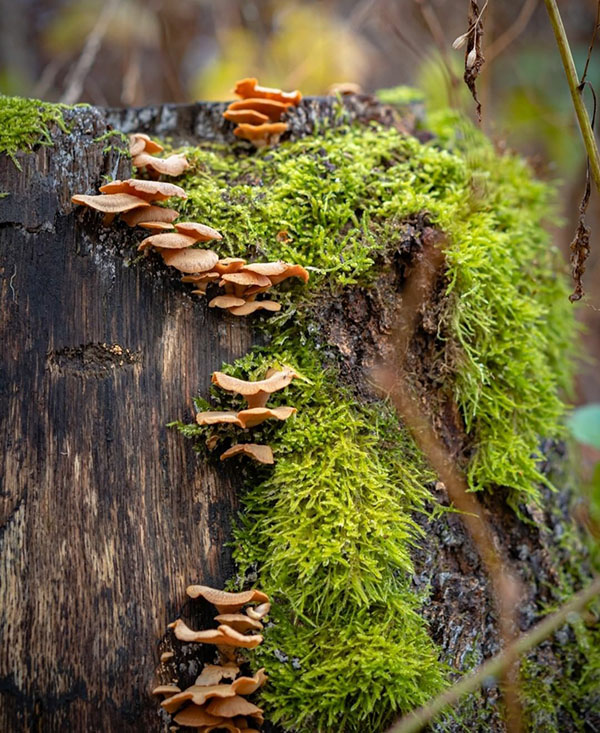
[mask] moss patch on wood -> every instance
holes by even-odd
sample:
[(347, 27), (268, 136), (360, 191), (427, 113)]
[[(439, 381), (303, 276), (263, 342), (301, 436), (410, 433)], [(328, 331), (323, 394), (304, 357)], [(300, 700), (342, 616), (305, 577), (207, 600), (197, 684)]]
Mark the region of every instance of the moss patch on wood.
[(67, 105), (44, 102), (40, 100), (0, 95), (0, 154), (4, 153), (10, 157), (20, 170), (20, 165), (16, 157), (18, 151), (32, 151), (36, 145), (52, 145), (50, 127), (55, 124), (64, 132), (68, 131), (63, 115), (66, 109), (71, 109)]
[[(336, 298), (343, 288), (374, 285), (384, 261), (398, 249), (407, 220), (423, 217), (447, 236), (445, 310), (439, 316), (439, 338), (451, 344), (443, 370), (469, 436), (467, 473), (473, 489), (501, 489), (511, 505), (540, 501), (540, 484), (548, 482), (537, 466), (540, 436), (561, 435), (562, 396), (570, 384), (574, 323), (561, 261), (541, 223), (551, 214), (552, 188), (534, 180), (525, 162), (513, 155), (500, 155), (470, 124), (447, 112), (427, 121), (436, 138), (425, 143), (378, 124), (327, 131), (250, 155), (245, 148), (209, 145), (184, 149), (193, 167), (180, 181), (189, 199), (172, 203), (187, 218), (207, 222), (225, 236), (215, 247), (221, 256), (291, 260), (311, 269), (310, 286), (282, 285), (284, 312), (257, 322), (266, 334), (267, 345), (223, 369), (245, 379), (261, 379), (269, 367), (292, 365), (304, 376), (272, 401), (296, 406), (299, 414), (282, 425), (265, 424), (252, 430), (252, 442), (269, 442), (277, 459), (273, 469), (242, 464), (246, 488), (241, 500), (243, 511), (236, 533), (237, 584), (254, 580), (277, 601), (256, 662), (267, 667), (272, 680), (262, 695), (270, 718), (287, 729), (315, 733), (381, 731), (394, 715), (423, 703), (446, 683), (446, 670), (418, 612), (426, 598), (411, 586), (411, 549), (421, 536), (414, 513), (424, 513), (433, 475), (386, 403), (365, 401), (340, 380), (333, 350), (327, 348), (311, 309), (325, 292)], [(241, 438), (233, 428), (177, 424), (203, 451), (206, 436), (228, 445)], [(198, 409), (240, 409), (234, 398), (212, 390), (212, 406), (199, 398)], [(413, 100), (403, 92), (402, 104)]]

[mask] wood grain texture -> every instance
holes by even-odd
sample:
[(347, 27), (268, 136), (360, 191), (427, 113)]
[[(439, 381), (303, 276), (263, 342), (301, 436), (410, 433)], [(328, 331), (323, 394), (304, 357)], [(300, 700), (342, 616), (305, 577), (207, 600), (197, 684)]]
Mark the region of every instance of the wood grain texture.
[(104, 230), (100, 215), (71, 206), (72, 193), (93, 193), (107, 173), (127, 177), (129, 163), (101, 150), (106, 143), (93, 141), (107, 129), (104, 115), (90, 108), (71, 115), (72, 135), (55, 132), (56, 146), (19, 157), (23, 170), (0, 158), (0, 187), (11, 195), (0, 200), (0, 276), (2, 364), (0, 374), (1, 491), (0, 496), (0, 574), (2, 591), (0, 669), (0, 731), (145, 731), (158, 729), (157, 706), (149, 695), (158, 659), (158, 643), (191, 581), (219, 585), (233, 573), (227, 542), (236, 500), (231, 467), (216, 472), (196, 459), (189, 442), (164, 426), (172, 419), (191, 417), (193, 395), (207, 392), (212, 371), (247, 351), (252, 340), (244, 320), (226, 319), (195, 298), (156, 258), (137, 263), (127, 262), (144, 233), (119, 224)]

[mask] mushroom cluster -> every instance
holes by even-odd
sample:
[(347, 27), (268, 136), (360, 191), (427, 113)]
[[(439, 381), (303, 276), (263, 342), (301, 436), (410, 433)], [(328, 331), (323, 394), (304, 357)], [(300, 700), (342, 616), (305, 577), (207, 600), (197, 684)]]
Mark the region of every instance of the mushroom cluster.
[(185, 191), (180, 187), (174, 184), (166, 182), (132, 179), (123, 180), (115, 180), (100, 187), (100, 195), (91, 195), (75, 194), (71, 199), (73, 203), (79, 204), (104, 213), (104, 224), (108, 226), (118, 212), (129, 226), (133, 226), (156, 222), (167, 223), (172, 222), (178, 215), (177, 211), (153, 205), (172, 197), (187, 198)]
[[(213, 372), (212, 382), (223, 390), (243, 396), (248, 407), (240, 411), (208, 411), (196, 413), (196, 421), (201, 427), (220, 424), (231, 424), (244, 429), (252, 428), (270, 419), (284, 421), (297, 412), (296, 408), (287, 406), (270, 408), (265, 405), (271, 394), (288, 386), (298, 374), (292, 369), (288, 367), (281, 370), (269, 370), (265, 379), (253, 382), (242, 380), (220, 372)], [(240, 443), (234, 445), (220, 455), (220, 460), (225, 460), (236, 455), (246, 455), (262, 464), (274, 464), (274, 458), (270, 446), (252, 443)], [(213, 443), (209, 440), (209, 447)]]
[(160, 158), (152, 155), (151, 153), (162, 152), (164, 148), (160, 144), (153, 140), (147, 135), (143, 133), (135, 133), (130, 136), (130, 145), (129, 149), (132, 159), (133, 164), (140, 170), (145, 170), (151, 178), (155, 178), (160, 175), (175, 176), (181, 175), (190, 166), (184, 154), (174, 154), (164, 158)]
[(237, 82), (234, 91), (240, 99), (230, 104), (224, 114), (225, 119), (233, 122), (237, 125), (234, 131), (235, 135), (250, 141), (258, 148), (276, 144), (282, 133), (286, 131), (288, 127), (286, 123), (280, 121), (283, 114), (292, 106), (298, 105), (302, 97), (298, 90), (287, 93), (277, 89), (259, 86), (256, 78), (247, 78)]
[(199, 631), (192, 630), (180, 618), (169, 625), (177, 639), (183, 642), (216, 645), (219, 657), (217, 664), (206, 664), (194, 684), (182, 691), (177, 685), (160, 685), (152, 693), (164, 697), (161, 705), (164, 710), (173, 715), (176, 724), (197, 729), (201, 733), (225, 729), (231, 733), (258, 733), (258, 728), (264, 720), (262, 709), (246, 699), (268, 681), (264, 669), (260, 669), (252, 677), (240, 675), (240, 665), (243, 661), (235, 649), (253, 649), (262, 643), (262, 621), (271, 609), (268, 596), (259, 590), (251, 590), (238, 593), (231, 593), (201, 585), (192, 585), (187, 588), (187, 595), (194, 599), (201, 597), (216, 607), (218, 614), (214, 617), (218, 628)]
[(275, 312), (281, 309), (280, 303), (269, 299), (257, 300), (258, 295), (267, 292), (270, 288), (291, 277), (299, 277), (305, 284), (309, 278), (309, 272), (302, 266), (281, 261), (249, 264), (243, 258), (226, 258), (218, 260), (209, 270), (191, 275), (185, 275), (182, 280), (193, 284), (195, 289), (191, 292), (198, 295), (205, 295), (209, 284), (214, 283), (224, 288), (224, 295), (218, 295), (209, 301), (208, 306), (224, 309), (236, 316), (245, 316), (260, 310)]

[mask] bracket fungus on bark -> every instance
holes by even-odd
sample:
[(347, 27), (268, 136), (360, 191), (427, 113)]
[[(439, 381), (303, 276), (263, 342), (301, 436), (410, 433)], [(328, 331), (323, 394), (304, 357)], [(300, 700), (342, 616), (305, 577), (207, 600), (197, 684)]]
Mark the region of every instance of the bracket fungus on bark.
[(234, 91), (241, 99), (230, 103), (223, 116), (237, 125), (233, 132), (236, 136), (250, 141), (258, 148), (277, 144), (282, 134), (289, 128), (285, 122), (280, 122), (282, 115), (292, 106), (298, 105), (302, 97), (299, 91), (287, 93), (280, 90), (259, 86), (255, 78), (247, 78), (237, 82)]
[(144, 152), (151, 154), (158, 152), (162, 152), (164, 149), (162, 145), (151, 139), (146, 133), (134, 133), (129, 136), (130, 145), (129, 146), (129, 151), (132, 158)]
[(227, 391), (242, 395), (247, 400), (248, 408), (265, 407), (268, 397), (273, 393), (287, 387), (298, 374), (290, 366), (280, 370), (274, 370), (265, 379), (256, 381), (245, 381), (218, 371), (213, 372), (211, 383)]
[(259, 463), (270, 465), (274, 464), (274, 458), (272, 450), (269, 445), (255, 444), (237, 444), (232, 446), (221, 454), (220, 459), (222, 461), (237, 455), (246, 455)]
[(165, 149), (160, 144), (154, 141), (147, 135), (143, 133), (135, 133), (129, 136), (130, 142), (129, 151), (132, 158), (133, 165), (140, 169), (144, 169), (154, 174), (173, 176), (179, 176), (190, 166), (184, 154), (174, 154), (164, 158), (159, 158), (151, 154), (161, 152)]
[[(195, 728), (200, 731), (227, 730), (242, 733), (253, 730), (264, 721), (262, 709), (243, 697), (253, 694), (268, 681), (263, 667), (252, 676), (240, 675), (240, 663), (246, 660), (242, 656), (237, 662), (231, 659), (231, 649), (253, 649), (262, 642), (263, 638), (260, 634), (248, 633), (262, 628), (262, 624), (240, 612), (245, 605), (260, 603), (259, 607), (270, 606), (267, 595), (257, 589), (233, 593), (199, 585), (188, 586), (187, 593), (191, 598), (202, 598), (215, 606), (220, 613), (215, 619), (219, 624), (218, 628), (201, 631), (193, 631), (180, 619), (169, 625), (173, 630), (177, 639), (182, 641), (217, 645), (221, 662), (217, 664), (206, 664), (194, 684), (182, 691), (177, 686), (169, 685), (156, 688), (155, 693), (169, 695), (160, 703), (163, 709), (174, 716), (173, 720), (176, 724)], [(230, 705), (219, 705), (226, 700), (232, 700)]]
[(173, 209), (152, 205), (148, 205), (148, 207), (134, 210), (121, 215), (121, 219), (129, 226), (134, 227), (149, 222), (157, 223), (159, 222), (171, 224), (179, 216), (179, 212)]

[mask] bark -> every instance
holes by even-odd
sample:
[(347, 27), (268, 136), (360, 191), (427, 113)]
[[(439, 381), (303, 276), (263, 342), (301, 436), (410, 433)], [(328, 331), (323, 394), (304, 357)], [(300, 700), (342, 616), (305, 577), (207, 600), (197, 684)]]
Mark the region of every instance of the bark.
[[(3, 437), (0, 530), (2, 603), (0, 622), (5, 642), (0, 650), (0, 730), (159, 731), (158, 703), (150, 697), (167, 623), (174, 619), (189, 582), (220, 586), (234, 574), (228, 543), (240, 479), (226, 463), (217, 472), (197, 459), (189, 442), (165, 427), (167, 421), (192, 415), (191, 397), (207, 394), (212, 372), (246, 352), (256, 338), (245, 320), (231, 322), (193, 297), (177, 277), (146, 261), (130, 264), (135, 236), (122, 222), (103, 230), (98, 215), (72, 208), (72, 193), (94, 193), (106, 175), (128, 178), (131, 163), (96, 139), (113, 126), (124, 131), (140, 130), (181, 141), (234, 141), (230, 125), (222, 120), (223, 103), (103, 111), (84, 107), (68, 113), (71, 135), (54, 132), (55, 147), (20, 156), (21, 172), (7, 158), (0, 158), (1, 188), (11, 194), (0, 200), (1, 312), (0, 430)], [(425, 613), (448, 659), (459, 663), (468, 652), (487, 656), (497, 645), (484, 573), (457, 517), (450, 515), (427, 530), (427, 543), (418, 551), (416, 585), (432, 582), (433, 598)], [(366, 371), (385, 353), (393, 314), (404, 280), (426, 236), (436, 236), (424, 219), (407, 223), (406, 234), (379, 285), (370, 290), (352, 289), (319, 307), (326, 345), (339, 353), (345, 377), (364, 391)], [(496, 498), (488, 503), (501, 547), (518, 560), (533, 603), (544, 599), (543, 581), (553, 579), (547, 546), (553, 536), (517, 520)], [(293, 138), (313, 131), (318, 120), (333, 125), (356, 119), (397, 125), (390, 111), (367, 96), (344, 100), (307, 100), (290, 123)], [(445, 396), (436, 402), (444, 418), (446, 444), (458, 455), (466, 446), (457, 414)], [(437, 347), (434, 325), (422, 320), (413, 363), (430, 366)], [(167, 677), (176, 669), (193, 678), (197, 664), (179, 652), (173, 664), (158, 670)], [(422, 386), (435, 396), (436, 371), (422, 367)], [(523, 630), (533, 623), (534, 613), (523, 619)], [(532, 577), (531, 557), (540, 571)]]

